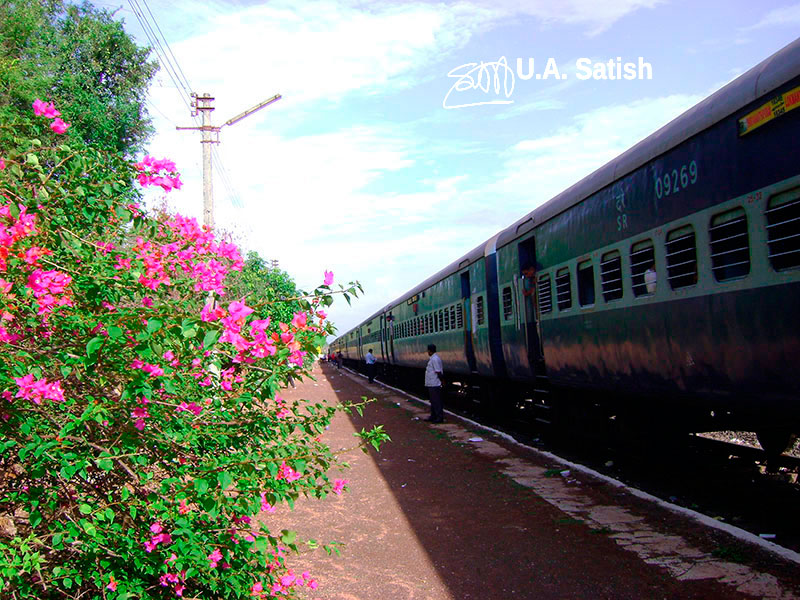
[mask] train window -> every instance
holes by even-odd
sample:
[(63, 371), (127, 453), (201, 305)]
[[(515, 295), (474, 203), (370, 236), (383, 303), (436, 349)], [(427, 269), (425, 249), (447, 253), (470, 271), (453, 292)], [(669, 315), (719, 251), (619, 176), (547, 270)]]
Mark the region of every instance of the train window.
[(438, 327), (438, 323), (437, 314), (435, 310), (431, 315), (432, 325), (432, 332), (437, 332), (439, 331)]
[(632, 245), (630, 252), (630, 262), (632, 285), (634, 296), (638, 297), (652, 294), (656, 291), (657, 275), (655, 264), (655, 254), (652, 240), (648, 239)]
[(569, 269), (565, 267), (557, 271), (555, 280), (556, 288), (556, 294), (558, 307), (560, 311), (566, 310), (572, 307), (571, 284)]
[(672, 289), (677, 289), (697, 284), (697, 258), (695, 236), (692, 226), (687, 225), (668, 232), (666, 240), (667, 278)]
[(425, 332), (429, 334), (433, 332), (432, 325), (432, 316), (428, 313), (425, 317), (425, 326), (426, 330)]
[(443, 331), (445, 330), (445, 326), (443, 318), (443, 311), (441, 308), (438, 312), (438, 323), (439, 331)]
[(773, 268), (778, 271), (800, 267), (800, 187), (773, 196), (770, 200), (766, 211), (768, 240), (769, 259)]
[(537, 281), (537, 285), (539, 308), (541, 313), (548, 313), (552, 311), (552, 295), (550, 275), (540, 275)]
[(460, 329), (463, 328), (463, 306), (459, 303), (456, 307), (456, 328)]
[(621, 256), (619, 251), (615, 250), (604, 254), (602, 257), (600, 266), (601, 270), (601, 279), (603, 298), (607, 302), (623, 298), (622, 273)]
[(502, 291), (502, 301), (503, 319), (507, 320), (511, 319), (513, 311), (512, 302), (511, 287), (505, 287)]
[(716, 280), (721, 281), (745, 277), (750, 271), (749, 236), (748, 237), (747, 219), (743, 208), (739, 207), (712, 217), (709, 230), (712, 267), (712, 271)]
[(456, 328), (456, 318), (455, 309), (454, 305), (449, 307), (450, 326), (451, 330)]
[(578, 292), (578, 298), (580, 306), (589, 306), (595, 304), (594, 270), (591, 261), (587, 260), (578, 264), (577, 274)]
[(476, 299), (476, 316), (477, 326), (483, 325), (485, 321), (485, 315), (484, 300), (483, 296), (478, 296)]

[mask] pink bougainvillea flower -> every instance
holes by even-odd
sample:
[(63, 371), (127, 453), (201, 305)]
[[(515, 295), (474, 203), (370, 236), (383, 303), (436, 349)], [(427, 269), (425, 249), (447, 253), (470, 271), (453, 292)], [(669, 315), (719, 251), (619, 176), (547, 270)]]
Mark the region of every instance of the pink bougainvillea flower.
[(61, 134), (65, 133), (70, 126), (70, 124), (65, 122), (60, 118), (55, 118), (51, 124), (50, 123), (50, 127), (56, 134)]
[(244, 299), (239, 301), (235, 301), (229, 304), (228, 309), (229, 314), (234, 320), (238, 320), (243, 319), (254, 312), (252, 308), (245, 305)]
[(112, 591), (116, 591), (117, 587), (117, 583), (114, 578), (111, 574), (110, 579), (110, 580), (106, 588)]
[(267, 501), (266, 496), (266, 492), (261, 492), (260, 496), (261, 500), (261, 511), (271, 514), (276, 511), (276, 507), (272, 505)]
[(301, 474), (293, 469), (283, 461), (280, 466), (276, 478), (277, 480), (284, 479), (288, 482), (292, 482), (298, 480), (303, 476)]
[(209, 562), (209, 568), (217, 568), (218, 562), (222, 559), (222, 555), (219, 549), (214, 548), (216, 549), (206, 557)]
[(205, 322), (209, 322), (218, 320), (225, 315), (224, 309), (218, 306), (214, 307), (210, 304), (206, 304), (201, 311), (201, 320)]
[(326, 270), (324, 273), (324, 285), (328, 286), (332, 285), (334, 280), (334, 273)]
[(337, 495), (341, 494), (343, 489), (350, 481), (346, 479), (336, 479), (334, 482), (332, 491)]
[(295, 312), (292, 320), (291, 325), (297, 329), (306, 329), (307, 325), (307, 314), (303, 312)]
[(185, 499), (181, 499), (178, 510), (181, 515), (184, 515), (192, 511), (191, 510), (191, 509), (188, 505)]
[(257, 597), (261, 597), (263, 595), (264, 589), (262, 583), (259, 581), (254, 584), (251, 588), (251, 596)]
[(32, 105), (34, 112), (35, 116), (42, 116), (44, 115), (48, 105), (41, 100), (37, 98)]
[(1, 157), (0, 160), (0, 170), (4, 170), (6, 168), (6, 164), (4, 160)]

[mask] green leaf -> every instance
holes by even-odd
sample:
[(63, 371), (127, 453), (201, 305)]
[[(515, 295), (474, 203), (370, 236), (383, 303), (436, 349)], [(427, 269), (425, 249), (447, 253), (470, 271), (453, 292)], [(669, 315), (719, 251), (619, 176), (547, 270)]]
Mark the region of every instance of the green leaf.
[(79, 510), (82, 514), (87, 515), (91, 513), (93, 508), (89, 505), (84, 503), (79, 506)]
[(202, 495), (206, 493), (209, 487), (208, 483), (205, 479), (199, 478), (194, 480), (194, 486), (197, 492)]
[(233, 481), (233, 477), (230, 473), (223, 471), (218, 474), (217, 478), (220, 486), (222, 490), (226, 489), (230, 486)]
[(215, 344), (220, 334), (219, 330), (211, 330), (206, 333), (203, 340), (203, 348), (207, 349)]
[(108, 333), (110, 338), (112, 339), (116, 339), (122, 336), (124, 332), (123, 331), (120, 327), (114, 326), (110, 326), (108, 329)]
[(97, 461), (97, 466), (101, 469), (105, 471), (109, 471), (113, 469), (113, 460), (106, 458)]
[(87, 356), (91, 358), (96, 355), (100, 348), (103, 344), (106, 338), (98, 336), (91, 339), (87, 344), (86, 348)]
[(296, 531), (288, 530), (282, 530), (282, 534), (281, 539), (282, 543), (289, 545), (294, 544), (296, 539), (297, 534)]
[(152, 333), (158, 331), (162, 326), (162, 321), (158, 319), (148, 319), (147, 327), (147, 331)]
[(36, 528), (42, 521), (42, 514), (37, 510), (31, 512), (29, 516), (29, 520), (31, 527)]

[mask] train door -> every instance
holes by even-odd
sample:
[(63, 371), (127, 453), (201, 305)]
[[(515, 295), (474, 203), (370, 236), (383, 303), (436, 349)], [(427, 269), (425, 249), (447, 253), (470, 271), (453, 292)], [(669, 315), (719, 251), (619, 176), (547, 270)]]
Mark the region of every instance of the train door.
[(543, 368), (543, 356), (538, 315), (536, 301), (536, 264), (535, 239), (532, 237), (518, 244), (520, 273), (522, 292), (522, 304), (521, 317), (524, 322), (526, 344), (529, 363), (532, 372), (539, 375)]
[(395, 333), (394, 328), (394, 317), (391, 313), (387, 316), (388, 326), (388, 347), (389, 359), (391, 363), (395, 363), (396, 361), (393, 342)]
[(477, 372), (477, 366), (473, 343), (472, 330), (471, 297), (469, 270), (461, 274), (461, 286), (464, 320), (465, 352), (468, 364), (471, 372)]
[(386, 361), (387, 351), (387, 347), (386, 324), (386, 320), (385, 316), (381, 313), (379, 322), (380, 330), (380, 347), (381, 359), (384, 364)]

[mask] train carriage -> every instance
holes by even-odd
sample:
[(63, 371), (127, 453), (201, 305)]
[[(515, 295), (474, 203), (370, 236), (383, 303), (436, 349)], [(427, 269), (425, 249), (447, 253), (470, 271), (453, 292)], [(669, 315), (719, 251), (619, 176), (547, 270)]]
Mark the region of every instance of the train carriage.
[[(382, 309), (367, 321), (387, 375), (425, 366), (427, 343), (436, 343), (448, 372), (464, 381), (513, 390), (521, 397), (559, 397), (558, 390), (581, 390), (624, 401), (624, 408), (684, 431), (739, 428), (757, 431), (763, 444), (774, 451), (800, 429), (800, 383), (793, 372), (800, 354), (800, 166), (796, 150), (800, 133), (800, 39), (781, 50), (618, 157)], [(355, 339), (350, 331), (343, 336), (353, 361), (363, 357), (361, 348), (349, 349)]]

